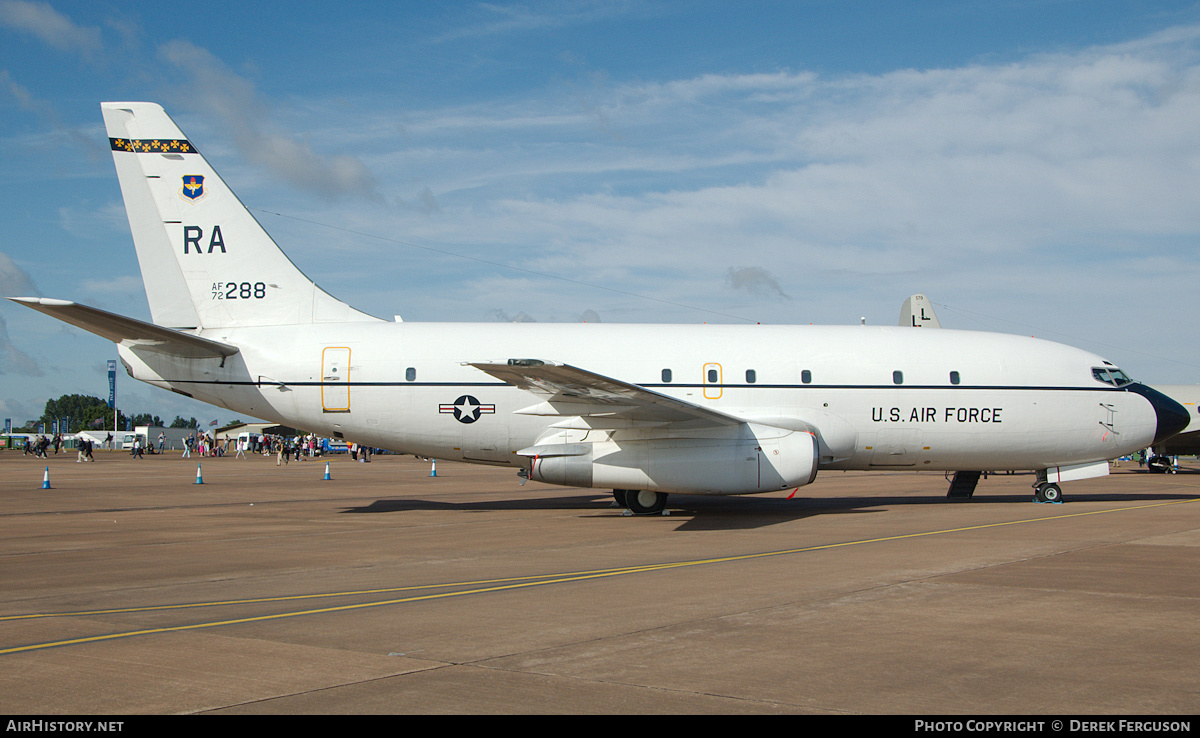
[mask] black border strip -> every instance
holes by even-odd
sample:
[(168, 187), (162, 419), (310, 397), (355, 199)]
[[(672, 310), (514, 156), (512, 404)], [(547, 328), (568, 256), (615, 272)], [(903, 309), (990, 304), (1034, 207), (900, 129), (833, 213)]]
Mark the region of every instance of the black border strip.
[(110, 146), (112, 151), (122, 151), (134, 153), (193, 154), (199, 154), (198, 150), (186, 139), (143, 139), (139, 140), (116, 138), (110, 138)]

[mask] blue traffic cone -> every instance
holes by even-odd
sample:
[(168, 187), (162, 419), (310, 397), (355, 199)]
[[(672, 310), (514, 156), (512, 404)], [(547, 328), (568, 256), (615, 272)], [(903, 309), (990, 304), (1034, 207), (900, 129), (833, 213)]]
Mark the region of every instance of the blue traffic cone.
[(195, 484), (199, 485), (204, 483), (202, 479), (201, 466), (198, 462), (197, 471)]
[(325, 466), (324, 478), (325, 482), (331, 480), (330, 471), (330, 466), (328, 461)]
[(51, 489), (49, 477), (48, 465), (45, 469), (42, 486), (41, 489)]
[(437, 477), (436, 466), (436, 459), (432, 459), (431, 473), (429, 477)]

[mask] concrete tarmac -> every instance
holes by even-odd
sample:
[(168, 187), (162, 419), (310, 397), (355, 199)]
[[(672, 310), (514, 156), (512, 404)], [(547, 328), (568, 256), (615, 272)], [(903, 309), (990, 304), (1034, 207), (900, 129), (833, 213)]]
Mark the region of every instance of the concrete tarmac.
[[(1065, 505), (1033, 504), (1030, 475), (990, 475), (970, 501), (947, 501), (942, 473), (826, 472), (798, 492), (731, 498), (672, 496), (666, 516), (626, 517), (605, 491), (525, 485), (510, 470), (437, 462), (391, 455), (358, 464), (343, 456), (326, 459), (277, 466), (275, 458), (181, 458), (177, 453), (134, 460), (119, 452), (98, 452), (96, 463), (75, 463), (75, 453), (39, 460), (0, 450), (0, 706), (9, 714), (339, 714), (404, 713), (1070, 715), (1192, 715), (1200, 711), (1200, 577), (1200, 472), (1153, 476), (1128, 463), (1108, 477), (1065, 484)], [(41, 489), (47, 465), (52, 489)]]

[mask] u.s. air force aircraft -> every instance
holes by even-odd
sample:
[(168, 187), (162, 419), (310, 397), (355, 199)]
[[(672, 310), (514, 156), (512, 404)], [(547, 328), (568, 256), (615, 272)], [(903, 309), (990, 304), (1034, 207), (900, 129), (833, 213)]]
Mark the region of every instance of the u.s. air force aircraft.
[(1183, 408), (1094, 354), (1056, 343), (1003, 334), (868, 326), (529, 324), (417, 324), (379, 320), (335, 299), (299, 272), (158, 104), (104, 102), (102, 109), (153, 320), (151, 324), (63, 300), (14, 297), (23, 304), (116, 342), (120, 358), (133, 378), (232, 410), (367, 445), (432, 457), (514, 467), (531, 480), (570, 486), (612, 489), (617, 500), (637, 514), (662, 511), (669, 493), (735, 495), (791, 489), (812, 483), (820, 470), (1036, 470), (1038, 498), (1059, 501), (1059, 483), (1107, 474), (1107, 460), (1167, 438), (1188, 423)]

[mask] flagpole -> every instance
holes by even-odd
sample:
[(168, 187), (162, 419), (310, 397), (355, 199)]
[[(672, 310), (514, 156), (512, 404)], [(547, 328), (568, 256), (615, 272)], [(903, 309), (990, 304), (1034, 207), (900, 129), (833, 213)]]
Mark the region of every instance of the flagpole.
[(116, 390), (116, 360), (107, 360), (107, 366), (109, 385), (109, 396), (108, 401), (109, 407), (114, 410), (114, 423), (113, 427), (114, 447), (115, 445), (115, 439), (118, 432), (118, 412), (115, 400)]

